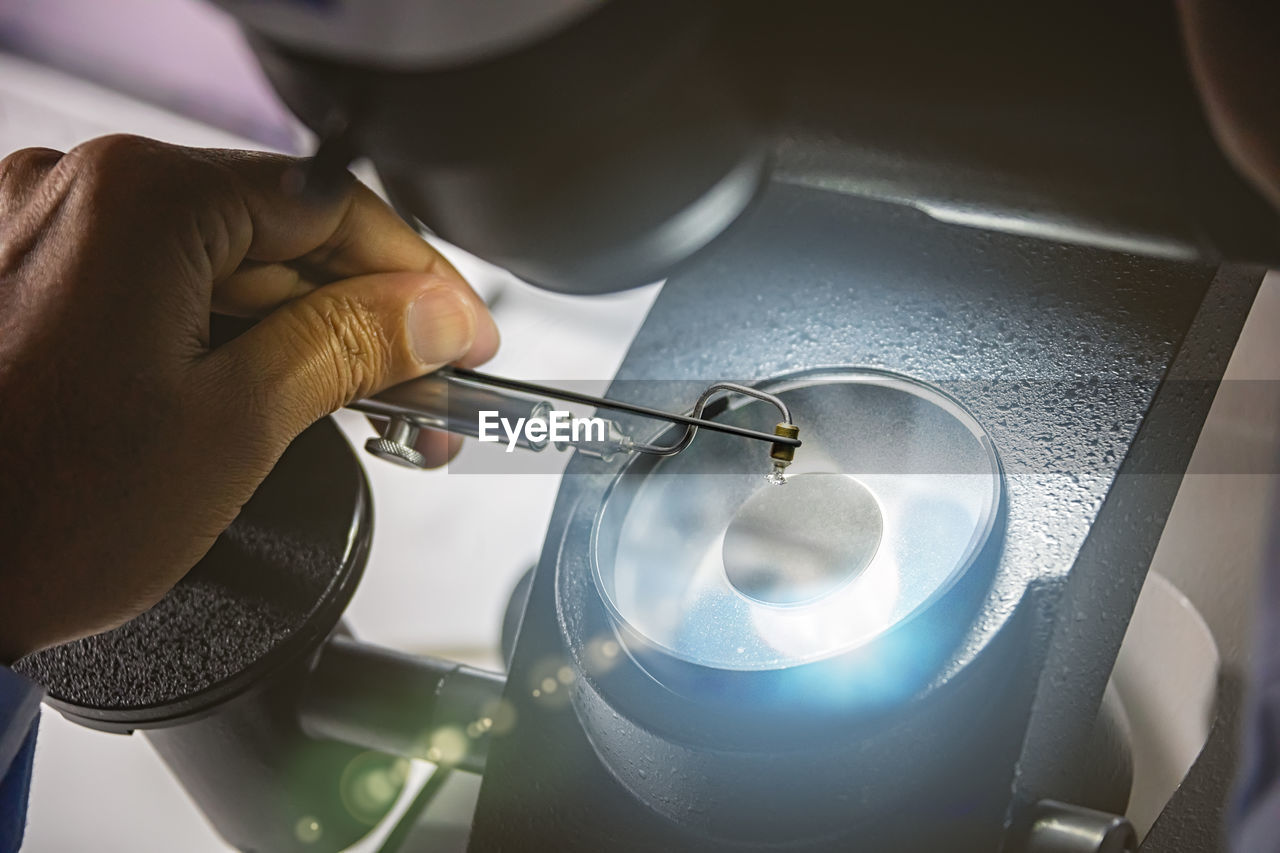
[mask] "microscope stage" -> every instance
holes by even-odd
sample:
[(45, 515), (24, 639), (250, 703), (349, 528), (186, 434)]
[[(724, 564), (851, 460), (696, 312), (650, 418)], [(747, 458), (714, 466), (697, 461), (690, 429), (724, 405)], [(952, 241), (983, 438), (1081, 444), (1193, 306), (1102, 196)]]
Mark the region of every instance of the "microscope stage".
[[(1001, 496), (1000, 468), (993, 448), (975, 419), (943, 393), (910, 379), (878, 371), (823, 371), (761, 383), (790, 405), (806, 436), (785, 485), (767, 483), (759, 456), (735, 437), (702, 433), (685, 451), (655, 463), (639, 458), (622, 473), (600, 512), (594, 543), (595, 580), (612, 617), (624, 628), (623, 639), (635, 654), (660, 653), (697, 666), (736, 671), (774, 670), (830, 658), (858, 649), (911, 620), (941, 597), (975, 561), (995, 527)], [(731, 408), (716, 419), (756, 429), (774, 416), (769, 406), (753, 400)]]

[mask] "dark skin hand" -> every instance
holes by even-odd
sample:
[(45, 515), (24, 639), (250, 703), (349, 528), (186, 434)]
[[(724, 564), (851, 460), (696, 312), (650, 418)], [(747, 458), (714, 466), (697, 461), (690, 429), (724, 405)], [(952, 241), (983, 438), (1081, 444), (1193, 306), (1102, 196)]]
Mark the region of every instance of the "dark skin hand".
[[(354, 180), (334, 196), (315, 201), (291, 191), (297, 162), (270, 155), (182, 148), (133, 137), (95, 139), (65, 154), (45, 149), (19, 150), (0, 164), (0, 538), (6, 545), (0, 568), (0, 662), (7, 663), (39, 649), (120, 625), (154, 604), (201, 558), (255, 490), (292, 439), (316, 419), (352, 401), (452, 362), (471, 367), (490, 358), (498, 346), (497, 330), (482, 302), (452, 267), (370, 191)], [(209, 349), (210, 310), (264, 319), (226, 346)], [(438, 465), (458, 446), (443, 433), (429, 433), (418, 447)]]

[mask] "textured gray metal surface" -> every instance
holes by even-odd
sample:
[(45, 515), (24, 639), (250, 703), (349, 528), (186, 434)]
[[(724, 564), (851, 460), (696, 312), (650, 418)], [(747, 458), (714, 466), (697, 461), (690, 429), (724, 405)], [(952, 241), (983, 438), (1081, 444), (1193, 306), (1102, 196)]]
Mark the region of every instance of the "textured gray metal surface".
[[(938, 384), (970, 409), (991, 437), (1006, 467), (1007, 513), (1004, 546), (974, 618), (894, 719), (863, 719), (817, 731), (848, 763), (815, 769), (783, 737), (774, 762), (750, 765), (757, 787), (844, 786), (848, 831), (806, 839), (793, 832), (788, 850), (992, 850), (1000, 844), (1009, 800), (1071, 794), (1062, 761), (1086, 736), (1174, 489), (1260, 275), (1222, 276), (1197, 322), (1215, 270), (1036, 242), (941, 225), (918, 214), (813, 190), (775, 185), (740, 227), (667, 284), (631, 349), (610, 394), (654, 406), (687, 405), (691, 389), (717, 379), (748, 381), (825, 365), (885, 368)], [(590, 660), (591, 649), (565, 646), (593, 616), (574, 605), (594, 512), (611, 478), (610, 467), (575, 459), (562, 487), (511, 668), (508, 696), (520, 719), (512, 734), (494, 741), (472, 839), (472, 850), (750, 850), (768, 841), (737, 833), (729, 820), (701, 821), (697, 809), (729, 815), (732, 805), (713, 799), (727, 765), (710, 763), (710, 776), (664, 761), (689, 761), (703, 732), (669, 713), (665, 732), (646, 742), (645, 709), (589, 702), (594, 739), (613, 726), (639, 771), (667, 774), (667, 802), (657, 809), (639, 802), (601, 762), (563, 690), (534, 696), (547, 667)], [(1133, 456), (1135, 438), (1184, 342), (1199, 354), (1159, 394), (1165, 414), (1148, 424)], [(625, 661), (617, 668), (637, 683), (630, 701), (668, 701)], [(589, 700), (603, 681), (585, 673), (573, 688)], [(1122, 463), (1131, 471), (1114, 490)], [(675, 738), (684, 752), (662, 751)], [(672, 820), (686, 803), (688, 821)], [(1056, 669), (1040, 672), (1052, 652)], [(740, 825), (757, 825), (744, 809)]]

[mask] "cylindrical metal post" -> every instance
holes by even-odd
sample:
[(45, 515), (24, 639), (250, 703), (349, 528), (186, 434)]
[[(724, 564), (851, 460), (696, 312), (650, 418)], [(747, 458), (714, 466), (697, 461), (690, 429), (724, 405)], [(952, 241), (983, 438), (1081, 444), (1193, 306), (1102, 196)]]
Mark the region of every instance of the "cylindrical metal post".
[(357, 746), (312, 739), (304, 733), (297, 722), (296, 699), (307, 673), (303, 665), (267, 684), (225, 703), (212, 714), (177, 726), (147, 730), (144, 735), (226, 842), (246, 853), (325, 853), (346, 849), (368, 833), (394, 804), (405, 778), (403, 759), (369, 752)]
[(1043, 800), (1036, 804), (1036, 811), (1025, 851), (1029, 853), (1132, 853), (1137, 847), (1135, 831), (1128, 820), (1121, 816), (1050, 800)]
[(423, 759), (473, 772), (482, 771), (504, 684), (503, 676), (450, 661), (414, 656), (379, 647), (362, 644), (350, 638), (335, 635), (323, 649), (299, 705), (298, 714), (303, 730), (313, 737), (337, 741), (404, 757)]

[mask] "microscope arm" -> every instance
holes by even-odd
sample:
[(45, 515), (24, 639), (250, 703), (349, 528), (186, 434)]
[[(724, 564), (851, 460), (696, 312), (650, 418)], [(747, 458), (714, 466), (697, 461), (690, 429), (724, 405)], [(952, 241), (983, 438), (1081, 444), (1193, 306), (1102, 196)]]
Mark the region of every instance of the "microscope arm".
[[(405, 778), (404, 758), (428, 759), (442, 768), (481, 772), (491, 736), (503, 730), (502, 676), (452, 662), (416, 657), (358, 642), (340, 626), (315, 653), (309, 654), (232, 700), (170, 726), (146, 729), (145, 736), (220, 834), (235, 849), (309, 853), (335, 853), (357, 842), (388, 813)], [(382, 791), (371, 797), (363, 793), (362, 779), (380, 779)]]
[(504, 676), (451, 661), (411, 655), (363, 643), (347, 636), (334, 635), (324, 647), (300, 699), (298, 711), (302, 731), (316, 739), (331, 740), (405, 758), (423, 759), (477, 773), (482, 772), (490, 733), (499, 713)]

